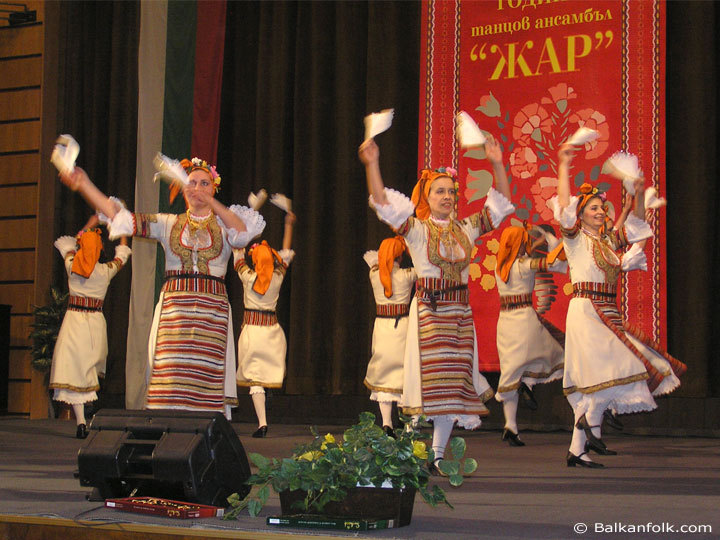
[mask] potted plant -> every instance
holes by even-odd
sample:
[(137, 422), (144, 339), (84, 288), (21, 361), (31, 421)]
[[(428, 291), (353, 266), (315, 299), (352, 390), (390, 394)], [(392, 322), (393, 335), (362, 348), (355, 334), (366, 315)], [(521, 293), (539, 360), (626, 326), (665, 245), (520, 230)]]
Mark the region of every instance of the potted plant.
[[(383, 519), (400, 516), (400, 526), (409, 524), (415, 492), (419, 492), (425, 501), (433, 506), (443, 503), (452, 508), (443, 489), (436, 485), (430, 485), (428, 463), (433, 461), (433, 453), (423, 441), (430, 438), (411, 425), (410, 418), (402, 417), (406, 428), (395, 430), (396, 438), (389, 437), (375, 422), (375, 414), (364, 412), (359, 415), (359, 422), (345, 430), (340, 441), (330, 434), (321, 437), (315, 428), (310, 429), (314, 439), (309, 443), (298, 446), (290, 457), (279, 459), (269, 459), (257, 453), (250, 453), (249, 458), (258, 470), (247, 481), (253, 488), (243, 501), (236, 493), (227, 498), (231, 507), (225, 514), (225, 519), (235, 519), (246, 507), (251, 516), (257, 516), (268, 498), (270, 487), (279, 494), (283, 515), (292, 514), (332, 515), (336, 517), (373, 518)], [(471, 474), (478, 466), (473, 458), (464, 458), (465, 441), (457, 436), (450, 443), (450, 454), (441, 463), (440, 468), (448, 477), (451, 485), (457, 486), (463, 483), (463, 475)], [(369, 503), (374, 498), (378, 504)]]

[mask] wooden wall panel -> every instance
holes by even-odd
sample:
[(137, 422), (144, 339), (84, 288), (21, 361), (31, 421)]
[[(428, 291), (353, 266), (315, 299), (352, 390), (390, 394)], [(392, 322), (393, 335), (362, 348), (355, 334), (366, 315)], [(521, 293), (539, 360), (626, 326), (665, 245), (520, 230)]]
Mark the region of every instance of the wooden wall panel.
[(32, 307), (34, 291), (34, 284), (0, 284), (0, 303), (4, 304), (8, 304), (12, 306), (11, 313), (26, 314), (32, 312)]
[(27, 182), (37, 183), (40, 175), (40, 155), (37, 153), (13, 155), (0, 156), (0, 185), (6, 184), (29, 183)]
[(21, 56), (33, 54), (41, 54), (43, 49), (43, 26), (39, 24), (28, 25), (1, 29), (3, 39), (0, 39), (0, 57), (8, 57)]
[(8, 413), (27, 413), (30, 411), (31, 397), (30, 388), (31, 390), (31, 382), (27, 381), (8, 381)]
[(0, 207), (0, 217), (5, 217), (35, 215), (37, 211), (37, 186), (31, 185), (27, 186), (0, 187), (0, 200), (5, 201)]
[(35, 252), (0, 252), (0, 282), (5, 281), (18, 281), (22, 280), (29, 281), (34, 281), (35, 263)]
[(20, 379), (28, 381), (31, 379), (32, 373), (31, 361), (32, 355), (31, 350), (27, 349), (22, 350), (11, 350), (9, 360), (9, 379)]
[(41, 92), (38, 87), (33, 89), (27, 89), (3, 92), (0, 92), (0, 121), (16, 120), (34, 118), (40, 118), (41, 108)]
[(2, 135), (0, 138), (0, 152), (13, 152), (35, 150), (40, 149), (40, 143), (41, 125), (39, 120), (6, 124), (2, 126)]
[(34, 86), (40, 86), (42, 79), (42, 57), (40, 56), (25, 58), (13, 58), (0, 60), (0, 89), (14, 88)]
[(33, 315), (13, 315), (11, 311), (10, 345), (15, 347), (22, 346), (30, 346), (30, 341), (28, 337), (32, 329), (31, 325), (33, 322)]
[[(22, 219), (12, 219), (0, 220), (0, 249), (16, 249), (35, 248), (36, 226), (37, 223), (35, 218), (24, 218)], [(0, 195), (4, 192), (0, 189)]]

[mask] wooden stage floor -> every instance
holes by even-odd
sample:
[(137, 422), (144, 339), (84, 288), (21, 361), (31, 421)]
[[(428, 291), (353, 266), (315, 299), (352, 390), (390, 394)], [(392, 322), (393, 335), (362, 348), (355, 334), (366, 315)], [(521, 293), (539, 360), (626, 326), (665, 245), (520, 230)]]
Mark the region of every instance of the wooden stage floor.
[[(178, 520), (113, 511), (86, 499), (87, 490), (72, 476), (77, 467), (77, 452), (83, 442), (74, 438), (75, 423), (61, 420), (31, 420), (0, 416), (0, 538), (18, 539), (144, 538), (155, 540), (193, 538), (282, 538), (359, 537), (437, 539), (581, 539), (670, 538), (685, 539), (720, 538), (720, 439), (695, 437), (652, 437), (609, 432), (604, 438), (620, 455), (596, 457), (607, 468), (596, 470), (566, 467), (565, 456), (570, 437), (567, 431), (521, 433), (528, 446), (513, 449), (500, 440), (500, 431), (481, 428), (478, 432), (454, 431), (466, 439), (469, 455), (478, 459), (480, 469), (459, 488), (451, 488), (444, 479), (435, 480), (445, 487), (454, 510), (445, 507), (431, 508), (417, 496), (411, 525), (402, 528), (362, 533), (273, 528), (265, 524), (265, 516), (279, 513), (279, 500), (274, 494), (258, 518), (245, 515), (232, 523), (215, 518), (196, 520)], [(267, 439), (252, 439), (253, 424), (233, 423), (246, 452), (257, 452), (270, 457), (286, 457), (294, 446), (309, 439), (309, 425), (271, 425)], [(343, 426), (318, 426), (319, 431), (341, 435)], [(586, 525), (587, 533), (577, 533)]]

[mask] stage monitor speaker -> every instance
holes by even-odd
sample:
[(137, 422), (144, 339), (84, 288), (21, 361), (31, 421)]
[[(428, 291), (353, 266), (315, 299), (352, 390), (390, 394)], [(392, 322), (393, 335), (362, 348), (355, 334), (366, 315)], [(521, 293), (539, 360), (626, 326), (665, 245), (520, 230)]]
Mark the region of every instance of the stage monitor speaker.
[(95, 487), (92, 498), (102, 499), (135, 496), (149, 496), (226, 507), (226, 497), (236, 492), (243, 498), (251, 489), (245, 483), (250, 475), (250, 467), (243, 447), (231, 425), (221, 413), (162, 410), (132, 411), (103, 409), (96, 413), (90, 425), (88, 438), (77, 454), (80, 485)]

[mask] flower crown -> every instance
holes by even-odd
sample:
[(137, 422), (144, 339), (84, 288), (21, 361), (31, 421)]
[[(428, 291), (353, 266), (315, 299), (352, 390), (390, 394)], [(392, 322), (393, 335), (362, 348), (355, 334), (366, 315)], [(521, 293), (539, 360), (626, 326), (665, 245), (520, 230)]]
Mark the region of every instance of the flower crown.
[(451, 167), (441, 167), (434, 170), (438, 173), (446, 174), (452, 178), (454, 179), (457, 175), (457, 170)]
[(210, 175), (217, 190), (219, 190), (221, 179), (220, 175), (216, 172), (216, 166), (208, 164), (206, 161), (197, 157), (194, 157), (190, 160), (185, 159), (181, 162), (181, 166), (189, 173), (198, 169), (205, 170)]
[(601, 191), (596, 187), (588, 183), (583, 183), (580, 187), (578, 197), (582, 198), (587, 197), (591, 198), (595, 196), (599, 198), (604, 202), (606, 202), (607, 198), (606, 192)]

